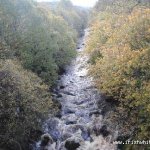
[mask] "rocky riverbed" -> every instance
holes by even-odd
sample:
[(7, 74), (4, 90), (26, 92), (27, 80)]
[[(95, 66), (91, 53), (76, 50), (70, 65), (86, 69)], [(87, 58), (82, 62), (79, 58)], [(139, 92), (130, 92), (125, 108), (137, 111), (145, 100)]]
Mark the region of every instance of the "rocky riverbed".
[(54, 118), (50, 118), (45, 122), (43, 126), (45, 133), (49, 133), (51, 137), (52, 137), (56, 144), (55, 150), (76, 150), (74, 149), (83, 150), (117, 150), (116, 145), (113, 145), (112, 142), (117, 136), (117, 132), (111, 130), (108, 126), (104, 125), (104, 115), (106, 107), (106, 103), (104, 99), (103, 99), (101, 95), (94, 86), (92, 78), (88, 76), (88, 56), (83, 53), (86, 45), (86, 38), (88, 35), (88, 30), (86, 30), (85, 35), (80, 41), (77, 50), (77, 57), (72, 61), (71, 65), (66, 68), (66, 73), (62, 75), (58, 83), (57, 87), (53, 92), (53, 99), (57, 101), (61, 104), (61, 112)]

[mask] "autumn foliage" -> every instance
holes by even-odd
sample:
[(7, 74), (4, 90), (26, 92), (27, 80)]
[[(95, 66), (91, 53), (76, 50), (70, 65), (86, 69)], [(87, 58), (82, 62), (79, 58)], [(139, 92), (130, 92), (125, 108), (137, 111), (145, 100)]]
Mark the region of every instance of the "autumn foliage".
[[(119, 106), (116, 107), (117, 118), (120, 118), (122, 121), (122, 128), (127, 128), (126, 130), (132, 132), (131, 138), (136, 139), (148, 139), (150, 136), (149, 128), (150, 130), (150, 63), (150, 43), (150, 20), (149, 16), (150, 14), (150, 10), (149, 6), (144, 3), (136, 3), (136, 1), (130, 1), (131, 3), (125, 3), (125, 1), (121, 1), (109, 3), (113, 1), (106, 1), (105, 5), (99, 5), (103, 1), (99, 1), (96, 6), (93, 12), (93, 15), (96, 14), (94, 19), (92, 19), (90, 30), (90, 34), (88, 38), (87, 51), (90, 55), (90, 61), (91, 65), (90, 70), (90, 74), (94, 77), (95, 83), (99, 90), (104, 93), (108, 96), (113, 97), (113, 101), (119, 102)], [(122, 3), (124, 7), (118, 7), (118, 2)], [(120, 9), (119, 14), (115, 11)], [(133, 146), (134, 149), (139, 149), (135, 146)], [(106, 6), (102, 10), (101, 6)], [(135, 128), (134, 129), (133, 133), (131, 129), (131, 128)]]

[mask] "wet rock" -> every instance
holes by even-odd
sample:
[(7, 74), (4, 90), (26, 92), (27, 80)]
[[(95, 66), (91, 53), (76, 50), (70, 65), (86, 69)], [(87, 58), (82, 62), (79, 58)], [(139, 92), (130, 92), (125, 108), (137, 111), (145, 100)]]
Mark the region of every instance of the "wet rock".
[(77, 142), (68, 140), (68, 141), (65, 142), (65, 148), (68, 150), (75, 150), (80, 147), (80, 144)]
[(76, 121), (66, 121), (66, 125), (76, 124), (78, 122)]
[(58, 76), (59, 74), (60, 76), (64, 74), (66, 72), (65, 68), (59, 68)]
[(51, 93), (52, 97), (57, 97), (57, 94), (52, 93), (52, 95)]
[(90, 131), (85, 129), (84, 130), (83, 128), (82, 133), (81, 135), (84, 140), (91, 140), (90, 133)]
[(58, 103), (57, 105), (59, 109), (60, 111), (62, 107), (61, 103)]
[(108, 103), (109, 103), (114, 106), (115, 104), (116, 106), (119, 105), (120, 102), (116, 100), (111, 96), (108, 96), (104, 94), (101, 94), (101, 98), (107, 102)]
[(40, 150), (55, 150), (56, 148), (56, 144), (53, 140), (51, 136), (49, 134), (45, 134), (41, 136), (41, 139)]
[(101, 111), (97, 110), (91, 112), (90, 111), (89, 116), (95, 115), (97, 116), (101, 115)]
[(94, 105), (94, 102), (90, 102), (90, 103), (87, 104), (91, 106)]
[(78, 119), (78, 117), (74, 114), (71, 114), (67, 115), (61, 118), (64, 120), (66, 120), (66, 125), (72, 124), (76, 124)]
[(110, 105), (106, 105), (106, 103), (102, 108), (101, 106), (102, 109), (101, 114), (104, 116), (114, 108)]
[(84, 78), (86, 76), (79, 76), (80, 78)]
[(52, 145), (53, 141), (52, 137), (48, 134), (45, 134), (41, 136), (41, 146), (47, 146), (49, 142), (50, 143), (51, 143)]
[(71, 114), (75, 113), (75, 110), (73, 110), (69, 108), (65, 108), (63, 112), (65, 113), (63, 114)]
[[(71, 125), (67, 126), (66, 132), (68, 133), (72, 133), (73, 134), (79, 132), (77, 131), (81, 131), (80, 135), (82, 133), (82, 129), (83, 131), (85, 127), (82, 125), (76, 124)], [(86, 130), (86, 129), (85, 128), (85, 130)]]
[(53, 94), (58, 94), (59, 93), (58, 89), (55, 88), (52, 90)]
[(68, 139), (73, 135), (67, 132), (65, 133), (64, 133), (62, 137), (62, 141), (64, 141)]
[(62, 98), (62, 94), (58, 93), (60, 94), (57, 94), (57, 98)]
[(101, 134), (105, 137), (106, 137), (111, 133), (107, 130), (107, 126), (105, 125), (104, 124), (100, 130), (100, 134)]
[(87, 89), (94, 89), (96, 87), (92, 85), (87, 87), (85, 88)]
[(55, 106), (57, 106), (60, 111), (62, 108), (62, 106), (60, 102), (54, 98), (52, 100)]
[(58, 118), (61, 118), (62, 117), (61, 112), (62, 111), (58, 111), (56, 115), (54, 115)]
[(62, 85), (58, 88), (63, 89), (66, 87)]
[(78, 102), (74, 102), (74, 104), (79, 105), (83, 105), (81, 104), (85, 103), (85, 100), (82, 100)]
[(74, 96), (76, 95), (67, 91), (62, 92), (67, 95)]
[(29, 141), (32, 141), (30, 142), (34, 141), (38, 141), (41, 136), (43, 133), (41, 130), (35, 130), (31, 129), (30, 134)]

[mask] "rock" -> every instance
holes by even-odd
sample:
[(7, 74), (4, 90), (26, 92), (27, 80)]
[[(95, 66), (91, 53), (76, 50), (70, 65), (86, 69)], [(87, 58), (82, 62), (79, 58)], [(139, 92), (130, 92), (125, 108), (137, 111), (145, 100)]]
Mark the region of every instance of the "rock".
[(64, 107), (64, 112), (63, 110), (64, 114), (71, 114), (75, 113), (75, 110), (71, 110), (71, 109), (66, 107), (65, 109)]
[(57, 97), (57, 94), (53, 93), (52, 94), (51, 93), (52, 97)]
[(75, 124), (78, 122), (76, 121), (66, 121), (66, 125)]
[(76, 124), (78, 119), (78, 117), (74, 114), (68, 114), (70, 115), (66, 115), (61, 118), (66, 121), (66, 125), (72, 124)]
[(63, 89), (66, 87), (62, 85), (58, 88)]
[(57, 106), (60, 111), (62, 108), (62, 107), (61, 103), (57, 100), (53, 98), (52, 100), (55, 106)]
[(89, 86), (85, 88), (88, 90), (89, 89), (94, 89), (96, 87), (92, 85)]
[(67, 95), (76, 96), (74, 94), (66, 91), (62, 92)]
[(48, 134), (45, 134), (41, 136), (41, 146), (47, 146), (49, 142), (50, 143), (51, 143), (52, 145), (53, 141), (52, 137)]
[(101, 115), (101, 112), (98, 110), (96, 110), (91, 112), (90, 111), (89, 116), (96, 115), (96, 116)]
[(56, 115), (54, 115), (58, 118), (61, 118), (62, 117), (61, 112), (62, 111), (58, 111)]
[(84, 78), (86, 76), (79, 76), (80, 78)]
[(82, 130), (84, 130), (84, 126), (79, 124), (73, 124), (75, 125), (70, 125), (67, 130), (67, 132), (75, 133), (79, 131), (80, 130), (82, 134)]
[(58, 89), (54, 89), (51, 91), (55, 94), (58, 94), (59, 90), (58, 92)]
[(62, 98), (62, 94), (58, 93), (60, 94), (57, 94), (57, 98)]
[(30, 139), (28, 140), (34, 141), (38, 141), (41, 136), (43, 133), (41, 130), (33, 130), (33, 128), (30, 132)]
[(84, 140), (86, 140), (91, 139), (90, 134), (91, 133), (87, 130), (84, 130), (83, 128), (82, 133), (81, 135)]
[(64, 141), (68, 139), (69, 137), (70, 139), (72, 135), (69, 133), (67, 132), (63, 134), (62, 137), (62, 141)]
[(78, 102), (74, 102), (74, 104), (79, 105), (83, 105), (81, 104), (85, 103), (85, 100), (82, 100)]
[(62, 107), (61, 103), (58, 103), (57, 105), (60, 111), (62, 108)]
[(107, 126), (105, 125), (104, 124), (100, 130), (100, 134), (101, 134), (105, 137), (106, 137), (111, 133), (107, 130)]
[(101, 94), (101, 98), (107, 102), (108, 103), (109, 103), (114, 106), (118, 106), (120, 102), (116, 100), (111, 96), (108, 96), (104, 94)]
[(68, 150), (75, 150), (80, 147), (80, 144), (77, 142), (68, 140), (68, 141), (65, 142), (65, 148)]
[(90, 103), (87, 104), (91, 106), (96, 104), (93, 103), (95, 102), (90, 102)]

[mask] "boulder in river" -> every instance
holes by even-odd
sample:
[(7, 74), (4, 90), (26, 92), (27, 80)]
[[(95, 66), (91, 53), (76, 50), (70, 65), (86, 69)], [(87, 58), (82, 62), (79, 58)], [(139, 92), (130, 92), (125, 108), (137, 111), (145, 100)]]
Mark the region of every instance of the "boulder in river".
[(71, 140), (67, 140), (65, 144), (65, 148), (68, 150), (75, 150), (80, 147), (80, 144), (77, 142)]
[(52, 145), (53, 141), (52, 137), (48, 134), (43, 134), (41, 137), (41, 146), (45, 146), (49, 144), (47, 143), (51, 143)]
[(53, 140), (52, 138), (49, 134), (45, 134), (41, 136), (41, 144), (40, 149), (43, 150), (55, 150), (56, 148), (56, 144)]
[(101, 134), (105, 137), (107, 137), (110, 133), (108, 130), (106, 125), (103, 125), (100, 130), (100, 134)]
[(66, 87), (62, 85), (58, 88), (63, 89)]
[(72, 93), (67, 91), (64, 91), (63, 94), (70, 95), (70, 96), (74, 96), (76, 95)]
[(98, 116), (96, 115), (101, 115), (101, 111), (97, 110), (93, 111), (92, 110), (89, 114), (90, 116), (94, 115)]
[(64, 110), (64, 114), (73, 114), (77, 111), (72, 109), (71, 109), (67, 107), (65, 107)]

